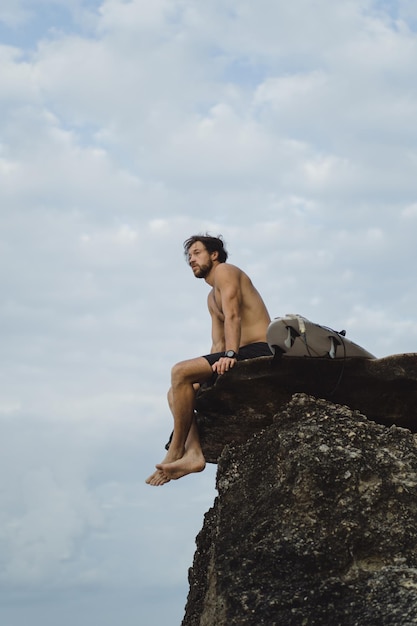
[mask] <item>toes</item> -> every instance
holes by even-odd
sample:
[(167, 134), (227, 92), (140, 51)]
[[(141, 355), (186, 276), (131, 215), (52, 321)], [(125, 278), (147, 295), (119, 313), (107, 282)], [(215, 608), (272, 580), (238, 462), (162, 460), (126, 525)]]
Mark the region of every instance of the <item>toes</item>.
[(153, 486), (160, 486), (170, 481), (170, 478), (165, 475), (164, 473), (159, 470), (158, 470), (148, 478), (145, 482), (150, 485)]

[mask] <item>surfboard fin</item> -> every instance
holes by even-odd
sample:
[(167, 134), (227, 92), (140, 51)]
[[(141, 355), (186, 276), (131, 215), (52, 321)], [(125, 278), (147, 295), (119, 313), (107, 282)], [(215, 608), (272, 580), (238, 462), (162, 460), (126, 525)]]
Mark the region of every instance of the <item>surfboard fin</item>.
[(295, 339), (300, 336), (300, 333), (292, 327), (291, 326), (287, 326), (287, 337), (284, 342), (285, 348), (289, 349), (293, 346)]
[[(331, 359), (334, 359), (336, 357), (337, 347), (341, 345), (342, 343), (343, 342), (337, 340), (335, 337), (329, 336), (330, 342), (330, 348), (329, 353), (328, 353)], [(337, 333), (342, 335), (343, 337), (342, 333)]]

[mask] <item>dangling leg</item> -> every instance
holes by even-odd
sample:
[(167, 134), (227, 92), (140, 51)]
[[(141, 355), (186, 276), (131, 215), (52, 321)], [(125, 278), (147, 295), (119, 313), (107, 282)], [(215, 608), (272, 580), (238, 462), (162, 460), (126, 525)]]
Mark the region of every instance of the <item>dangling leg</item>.
[(201, 383), (209, 379), (212, 375), (212, 368), (206, 359), (201, 357), (179, 363), (172, 368), (172, 382), (171, 389), (167, 396), (174, 419), (174, 431), (168, 451), (163, 461), (156, 465), (157, 470), (145, 481), (150, 485), (159, 486), (190, 473), (202, 471), (206, 465), (199, 441), (198, 432), (194, 417), (195, 383)]

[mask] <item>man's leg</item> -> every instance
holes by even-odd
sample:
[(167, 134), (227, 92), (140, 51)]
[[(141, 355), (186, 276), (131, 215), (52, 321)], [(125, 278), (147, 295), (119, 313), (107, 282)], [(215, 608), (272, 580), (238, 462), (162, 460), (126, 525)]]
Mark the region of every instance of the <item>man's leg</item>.
[(171, 381), (171, 388), (168, 399), (174, 419), (174, 430), (172, 439), (166, 456), (162, 462), (156, 466), (157, 470), (146, 481), (149, 485), (158, 486), (164, 484), (170, 480), (179, 478), (187, 474), (200, 471), (205, 468), (205, 461), (202, 453), (194, 417), (194, 405), (195, 395), (194, 384), (203, 382), (210, 379), (213, 373), (211, 366), (205, 358), (201, 357), (178, 363), (172, 368)]

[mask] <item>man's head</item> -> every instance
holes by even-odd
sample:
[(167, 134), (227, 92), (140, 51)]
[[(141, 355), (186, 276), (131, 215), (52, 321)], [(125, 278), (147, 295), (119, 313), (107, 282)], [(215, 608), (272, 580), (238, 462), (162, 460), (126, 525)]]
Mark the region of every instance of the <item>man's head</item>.
[(208, 235), (195, 235), (184, 241), (184, 251), (187, 262), (191, 267), (196, 277), (205, 279), (213, 267), (214, 262), (223, 263), (227, 260), (228, 254), (224, 247), (224, 243), (221, 237), (212, 237)]
[(211, 254), (218, 251), (218, 256), (217, 260), (221, 263), (225, 262), (228, 258), (228, 254), (225, 248), (222, 236), (220, 234), (218, 237), (214, 237), (207, 235), (194, 235), (188, 238), (184, 243), (184, 251), (187, 262), (189, 262), (189, 251), (193, 243), (199, 242), (203, 244), (207, 251)]

